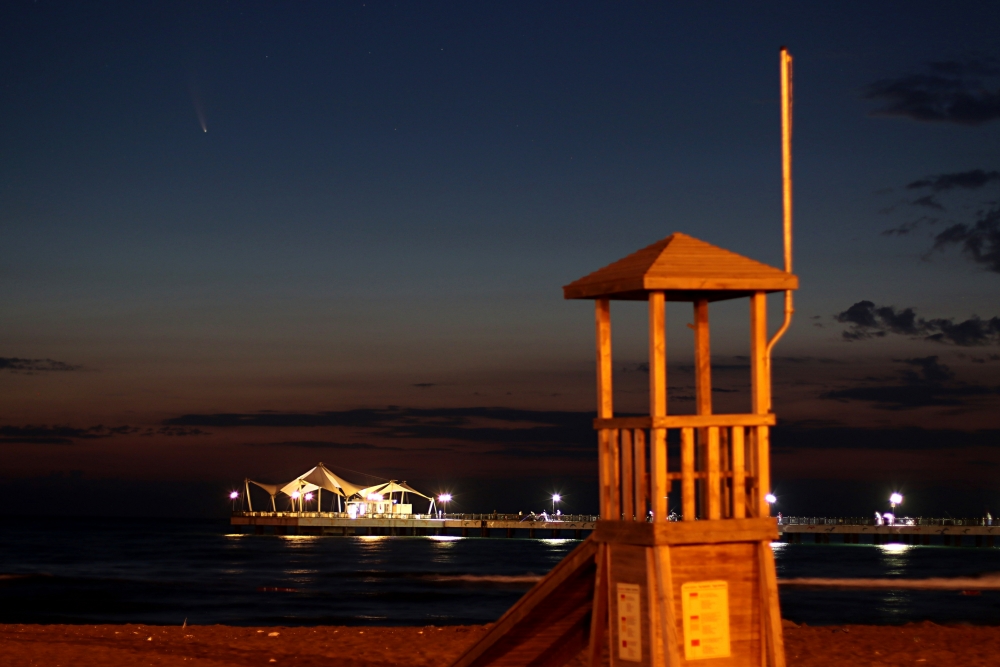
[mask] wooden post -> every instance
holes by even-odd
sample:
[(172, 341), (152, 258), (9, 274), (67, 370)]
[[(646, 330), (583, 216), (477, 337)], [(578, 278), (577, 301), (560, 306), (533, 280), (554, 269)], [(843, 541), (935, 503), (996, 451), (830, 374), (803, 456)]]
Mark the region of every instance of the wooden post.
[[(651, 291), (649, 295), (649, 332), (650, 416), (655, 417), (665, 416), (667, 407), (666, 385), (665, 294), (661, 291)], [(667, 522), (667, 494), (669, 490), (667, 476), (666, 430), (662, 428), (650, 428), (651, 506), (654, 522)]]
[(683, 520), (693, 522), (696, 518), (695, 491), (695, 478), (694, 461), (695, 455), (694, 428), (682, 428), (681, 433), (682, 497), (682, 504)]
[(745, 480), (745, 450), (744, 431), (743, 427), (733, 427), (731, 434), (732, 455), (731, 453), (732, 469), (733, 518), (739, 519), (746, 517)]
[(720, 486), (719, 427), (708, 427), (706, 468), (707, 472), (707, 503), (708, 507), (707, 518), (711, 520), (721, 519)]
[[(767, 414), (771, 407), (771, 381), (767, 353), (767, 314), (766, 293), (756, 291), (751, 297), (750, 327), (751, 331), (751, 358), (752, 410), (754, 414)], [(769, 508), (764, 498), (769, 491), (769, 447), (767, 427), (755, 427), (753, 433), (754, 468), (755, 480), (753, 496), (750, 504), (755, 508), (756, 516), (768, 516)]]
[[(611, 334), (610, 313), (610, 303), (608, 299), (599, 299), (595, 301), (596, 307), (597, 400), (597, 410), (599, 418), (612, 418), (613, 412)], [(607, 519), (610, 515), (610, 498), (612, 490), (610, 486), (610, 430), (602, 429), (599, 433), (600, 514)]]
[[(711, 356), (708, 311), (708, 300), (701, 299), (693, 302), (694, 329), (694, 359), (696, 414), (703, 415), (712, 414)], [(696, 469), (704, 472), (708, 470), (708, 461), (712, 455), (707, 452), (710, 446), (707, 429), (699, 429), (698, 434), (696, 454)], [(710, 514), (709, 503), (713, 493), (718, 494), (717, 490), (710, 490), (710, 482), (706, 477), (698, 484), (699, 490), (697, 497), (699, 513), (704, 518)]]

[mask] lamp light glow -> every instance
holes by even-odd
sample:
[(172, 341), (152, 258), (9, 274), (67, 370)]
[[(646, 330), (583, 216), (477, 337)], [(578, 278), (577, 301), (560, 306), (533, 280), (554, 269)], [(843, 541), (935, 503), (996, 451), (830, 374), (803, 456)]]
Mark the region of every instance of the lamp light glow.
[(894, 505), (903, 503), (903, 496), (898, 492), (896, 493), (892, 493), (890, 497), (890, 503)]
[(234, 500), (239, 497), (239, 493), (236, 491), (232, 491), (229, 495), (230, 500)]
[(306, 501), (310, 501), (313, 499), (313, 495), (310, 491), (309, 493), (306, 493), (304, 497)]
[(438, 501), (444, 503), (451, 502), (452, 498), (451, 494), (447, 493), (443, 493), (438, 496)]
[(777, 500), (775, 495), (769, 493), (765, 495), (765, 500), (769, 505), (772, 504), (776, 503)]

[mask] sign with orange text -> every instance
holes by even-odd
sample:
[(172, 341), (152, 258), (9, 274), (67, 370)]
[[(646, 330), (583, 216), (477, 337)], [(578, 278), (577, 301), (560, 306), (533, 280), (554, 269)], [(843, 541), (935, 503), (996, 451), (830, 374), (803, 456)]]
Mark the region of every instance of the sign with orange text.
[(727, 657), (731, 655), (730, 639), (728, 583), (724, 581), (687, 582), (681, 586), (685, 659), (692, 660)]

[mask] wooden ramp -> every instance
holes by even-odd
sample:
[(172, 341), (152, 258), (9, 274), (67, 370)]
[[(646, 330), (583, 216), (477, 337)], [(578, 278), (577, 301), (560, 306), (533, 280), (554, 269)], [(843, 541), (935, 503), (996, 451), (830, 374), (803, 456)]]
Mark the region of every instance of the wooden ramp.
[(589, 638), (596, 576), (596, 558), (598, 543), (589, 537), (562, 561), (497, 621), (487, 634), (467, 651), (454, 663), (452, 667), (519, 666), (542, 667), (560, 667), (579, 655), (586, 646)]

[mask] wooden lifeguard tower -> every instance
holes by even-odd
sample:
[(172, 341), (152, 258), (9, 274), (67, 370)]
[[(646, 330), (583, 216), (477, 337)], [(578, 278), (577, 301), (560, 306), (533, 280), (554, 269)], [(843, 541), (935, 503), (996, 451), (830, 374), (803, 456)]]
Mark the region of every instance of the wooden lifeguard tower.
[[(600, 514), (594, 533), (504, 615), (486, 636), (464, 654), (454, 666), (525, 665), (553, 667), (567, 663), (587, 647), (590, 665), (601, 665), (606, 655), (613, 667), (677, 667), (688, 663), (724, 666), (785, 667), (775, 567), (770, 542), (778, 537), (776, 522), (769, 516), (769, 430), (776, 422), (771, 406), (770, 350), (791, 323), (792, 297), (799, 281), (791, 271), (790, 56), (781, 49), (785, 254), (783, 271), (678, 232), (563, 287), (566, 299), (593, 299), (596, 304), (597, 372)], [(708, 304), (729, 299), (749, 299), (751, 391), (750, 411), (742, 414), (713, 413)], [(648, 302), (649, 344), (649, 416), (614, 417), (610, 302), (617, 299)], [(695, 414), (675, 415), (668, 413), (665, 302), (692, 302), (696, 385)], [(775, 292), (785, 292), (785, 320), (773, 338), (768, 336), (766, 295)], [(680, 498), (681, 517), (677, 522), (668, 520), (669, 499)]]

